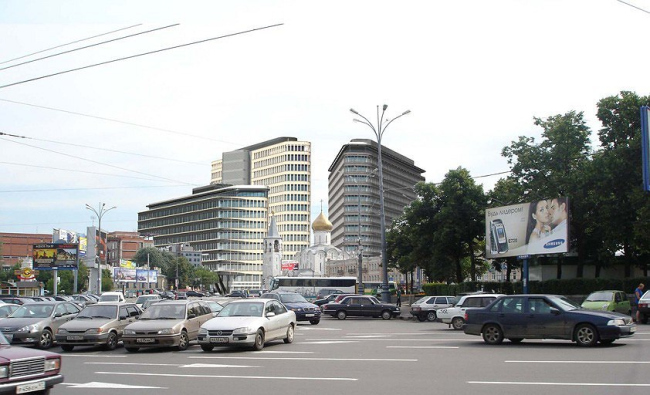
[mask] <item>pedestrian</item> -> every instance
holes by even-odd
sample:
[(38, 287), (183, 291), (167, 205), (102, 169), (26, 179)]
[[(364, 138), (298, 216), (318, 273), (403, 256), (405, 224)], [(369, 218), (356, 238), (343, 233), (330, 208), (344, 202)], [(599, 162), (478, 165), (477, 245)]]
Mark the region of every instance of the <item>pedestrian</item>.
[(634, 318), (636, 322), (640, 322), (640, 316), (638, 308), (639, 301), (643, 295), (644, 284), (640, 283), (634, 292), (634, 305), (633, 305), (635, 312)]
[(401, 293), (399, 288), (397, 288), (396, 295), (396, 303), (397, 307), (401, 307)]

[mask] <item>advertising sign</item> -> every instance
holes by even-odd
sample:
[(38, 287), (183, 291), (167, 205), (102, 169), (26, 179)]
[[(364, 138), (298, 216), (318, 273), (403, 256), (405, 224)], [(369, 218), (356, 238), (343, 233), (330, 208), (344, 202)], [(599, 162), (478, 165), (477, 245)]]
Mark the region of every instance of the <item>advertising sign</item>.
[(569, 246), (568, 232), (569, 210), (568, 198), (559, 197), (534, 202), (486, 209), (486, 257), (490, 259), (517, 256), (563, 253), (568, 252)]
[(119, 267), (114, 267), (114, 280), (117, 282), (123, 282), (127, 283), (136, 282), (136, 269), (130, 269)]
[(135, 269), (136, 267), (136, 263), (132, 261), (120, 259), (120, 267), (130, 269)]
[(54, 269), (71, 270), (77, 269), (78, 251), (78, 244), (48, 243), (33, 244), (33, 250), (32, 254), (34, 269), (37, 270), (50, 270)]
[(299, 265), (298, 261), (288, 260), (283, 260), (281, 264), (281, 270), (285, 271), (286, 270), (297, 270), (299, 269)]
[(156, 283), (157, 281), (157, 272), (153, 270), (137, 269), (136, 272), (136, 282), (151, 283)]

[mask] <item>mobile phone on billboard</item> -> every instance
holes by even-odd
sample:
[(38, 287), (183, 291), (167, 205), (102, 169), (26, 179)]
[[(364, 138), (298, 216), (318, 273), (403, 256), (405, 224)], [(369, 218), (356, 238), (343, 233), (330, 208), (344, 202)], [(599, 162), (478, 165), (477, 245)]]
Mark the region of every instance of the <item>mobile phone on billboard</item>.
[[(490, 225), (491, 229), (491, 233), (494, 232), (494, 240), (496, 243), (496, 251), (501, 254), (508, 252), (508, 246), (506, 230), (504, 225), (501, 219), (496, 219), (491, 221)], [(490, 248), (494, 249), (493, 247)]]

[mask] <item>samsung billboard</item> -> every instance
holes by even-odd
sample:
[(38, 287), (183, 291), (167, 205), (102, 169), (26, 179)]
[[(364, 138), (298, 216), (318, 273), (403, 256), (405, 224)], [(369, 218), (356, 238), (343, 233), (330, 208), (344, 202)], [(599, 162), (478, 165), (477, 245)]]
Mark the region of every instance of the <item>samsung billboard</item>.
[(559, 197), (533, 202), (486, 209), (486, 258), (500, 258), (517, 256), (564, 253), (568, 252), (569, 246), (568, 230), (569, 210), (568, 198)]

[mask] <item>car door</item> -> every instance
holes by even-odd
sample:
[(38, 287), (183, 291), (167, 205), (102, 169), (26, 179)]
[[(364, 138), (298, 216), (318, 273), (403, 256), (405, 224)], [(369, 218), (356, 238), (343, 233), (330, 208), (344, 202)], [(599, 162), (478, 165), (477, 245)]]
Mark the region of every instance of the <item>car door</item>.
[(629, 301), (626, 294), (623, 292), (616, 292), (615, 299), (614, 304), (615, 302), (615, 306), (614, 311), (624, 314), (630, 314), (631, 310), (630, 302)]
[(363, 314), (362, 309), (361, 301), (359, 297), (345, 297), (341, 302), (348, 316), (359, 316)]
[(275, 315), (272, 317), (268, 317), (270, 330), (273, 334), (273, 338), (280, 338), (284, 336), (286, 328), (290, 325), (291, 317), (288, 311), (284, 305), (277, 301), (273, 300), (268, 305), (268, 312), (273, 312)]
[(524, 337), (537, 338), (563, 338), (566, 328), (566, 324), (563, 316), (552, 311), (555, 306), (547, 299), (543, 297), (529, 297), (526, 316), (527, 324), (525, 330)]
[(51, 329), (54, 334), (62, 324), (70, 320), (77, 315), (70, 312), (66, 309), (66, 303), (60, 303), (55, 306), (51, 320)]
[(197, 302), (192, 302), (187, 304), (186, 323), (186, 328), (188, 332), (189, 339), (192, 340), (196, 339), (198, 335), (198, 330), (203, 322), (201, 318), (203, 314)]
[(505, 297), (501, 300), (499, 312), (497, 314), (497, 321), (501, 326), (504, 333), (504, 337), (509, 338), (516, 338), (525, 337), (526, 330), (525, 307), (525, 298), (520, 296), (513, 296), (509, 297)]

